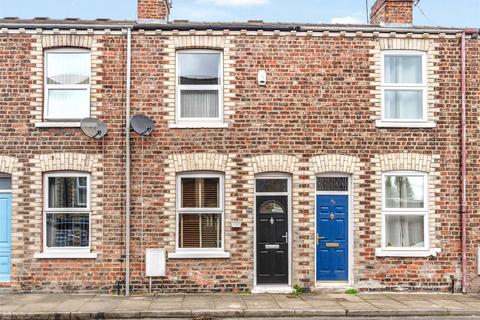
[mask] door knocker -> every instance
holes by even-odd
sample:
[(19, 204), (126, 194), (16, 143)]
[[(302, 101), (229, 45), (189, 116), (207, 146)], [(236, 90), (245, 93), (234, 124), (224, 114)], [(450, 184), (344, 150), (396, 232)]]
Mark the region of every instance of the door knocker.
[(273, 225), (275, 221), (274, 221), (273, 217), (271, 217), (270, 222), (272, 225)]
[(330, 213), (330, 218), (332, 221), (335, 217), (334, 213)]

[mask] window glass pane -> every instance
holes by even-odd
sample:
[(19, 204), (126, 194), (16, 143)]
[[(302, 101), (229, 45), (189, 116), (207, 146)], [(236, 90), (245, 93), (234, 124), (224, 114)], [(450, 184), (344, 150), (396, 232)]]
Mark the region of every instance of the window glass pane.
[(219, 197), (219, 178), (181, 178), (182, 196), (182, 208), (220, 208)]
[(288, 192), (288, 180), (286, 179), (256, 179), (256, 192)]
[(89, 214), (74, 214), (52, 213), (48, 213), (46, 223), (47, 231), (47, 247), (89, 247)]
[(180, 112), (182, 118), (219, 118), (219, 94), (218, 90), (181, 90), (181, 108)]
[(275, 201), (267, 201), (260, 206), (259, 211), (260, 214), (284, 214), (285, 212), (285, 208), (279, 203)]
[(386, 208), (424, 208), (424, 176), (386, 176), (385, 183), (385, 197), (386, 195), (385, 204)]
[(385, 83), (398, 84), (414, 84), (422, 84), (422, 56), (403, 56), (385, 55)]
[(47, 84), (89, 84), (90, 80), (90, 54), (86, 52), (84, 53), (54, 53), (47, 53)]
[(423, 120), (423, 91), (419, 90), (385, 90), (385, 119), (400, 119)]
[(48, 194), (49, 208), (87, 208), (87, 177), (48, 177)]
[(180, 241), (179, 248), (221, 248), (221, 214), (180, 214)]
[(386, 215), (385, 219), (386, 221), (386, 247), (424, 247), (424, 216), (396, 215)]
[(1, 176), (0, 177), (0, 190), (11, 190), (12, 188), (11, 177)]
[(219, 77), (219, 71), (220, 53), (178, 53), (179, 73), (179, 84), (184, 85), (216, 85), (220, 84)]
[(90, 104), (88, 90), (84, 89), (77, 90), (61, 89), (49, 89), (48, 92), (47, 118), (70, 119), (80, 119), (89, 116)]
[(317, 177), (317, 191), (348, 191), (348, 177)]

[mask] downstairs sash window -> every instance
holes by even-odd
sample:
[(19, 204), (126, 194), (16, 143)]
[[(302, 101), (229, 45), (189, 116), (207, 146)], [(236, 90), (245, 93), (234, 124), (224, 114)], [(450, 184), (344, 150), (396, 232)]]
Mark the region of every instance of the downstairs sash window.
[(223, 204), (223, 176), (218, 174), (200, 173), (191, 173), (178, 176), (178, 192), (179, 196), (177, 205), (178, 223), (177, 249), (180, 251), (184, 250), (201, 251), (223, 250), (223, 217), (224, 213)]
[(428, 250), (428, 210), (427, 175), (423, 173), (395, 172), (384, 174), (383, 185), (383, 250)]
[(44, 226), (45, 224), (44, 241), (46, 251), (85, 250), (89, 251), (90, 241), (90, 176), (87, 174), (67, 172), (65, 173), (57, 173), (45, 175), (45, 209)]

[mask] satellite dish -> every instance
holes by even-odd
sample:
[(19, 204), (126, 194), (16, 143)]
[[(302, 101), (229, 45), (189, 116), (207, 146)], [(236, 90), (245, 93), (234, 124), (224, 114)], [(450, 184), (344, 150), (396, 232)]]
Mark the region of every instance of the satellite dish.
[(135, 115), (131, 117), (130, 122), (131, 127), (136, 133), (141, 135), (143, 136), (148, 135), (154, 130), (155, 126), (155, 125), (152, 119), (144, 115), (140, 114), (141, 115)]
[(105, 136), (107, 132), (107, 127), (105, 123), (95, 118), (85, 118), (81, 120), (80, 126), (85, 135), (89, 136), (89, 137), (97, 139), (101, 138)]

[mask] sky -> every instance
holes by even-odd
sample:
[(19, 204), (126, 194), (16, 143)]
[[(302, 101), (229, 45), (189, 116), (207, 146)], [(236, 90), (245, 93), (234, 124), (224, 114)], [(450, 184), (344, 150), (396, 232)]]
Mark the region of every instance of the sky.
[[(342, 23), (366, 23), (366, 1), (370, 7), (376, 0), (173, 0), (171, 19), (184, 19), (192, 21), (233, 21), (262, 20), (268, 22)], [(136, 0), (0, 0), (0, 17), (19, 17), (23, 18), (42, 17), (60, 18), (73, 17), (87, 19), (98, 18), (125, 19), (134, 20), (136, 16)], [(421, 0), (418, 6), (414, 11), (414, 21), (415, 25), (454, 27), (480, 27), (480, 0)]]

